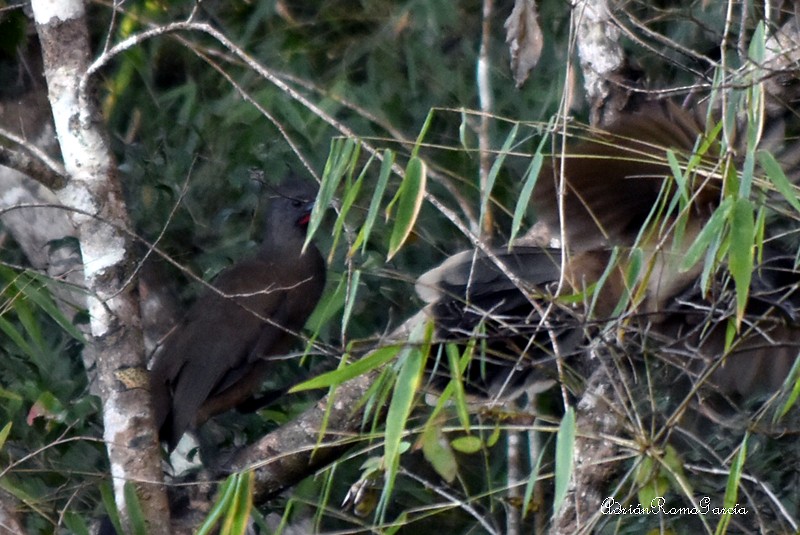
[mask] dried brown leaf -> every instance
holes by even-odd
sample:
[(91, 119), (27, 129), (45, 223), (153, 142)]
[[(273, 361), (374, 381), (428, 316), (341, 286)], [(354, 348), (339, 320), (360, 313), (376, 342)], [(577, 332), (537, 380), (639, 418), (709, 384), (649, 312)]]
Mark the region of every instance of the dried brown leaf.
[(538, 62), (540, 57), (543, 45), (543, 35), (537, 19), (537, 9), (535, 0), (515, 0), (515, 4), (511, 14), (504, 24), (507, 32), (506, 41), (509, 45), (511, 60), (510, 65), (514, 75), (516, 86), (521, 87)]

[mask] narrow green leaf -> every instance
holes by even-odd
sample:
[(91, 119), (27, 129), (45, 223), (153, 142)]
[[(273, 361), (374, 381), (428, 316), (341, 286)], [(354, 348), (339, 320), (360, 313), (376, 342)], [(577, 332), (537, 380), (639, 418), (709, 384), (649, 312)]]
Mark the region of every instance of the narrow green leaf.
[[(554, 126), (557, 118), (553, 115), (545, 128), (536, 130), (544, 132), (535, 152), (534, 153), (530, 164), (525, 174), (526, 178), (516, 204), (512, 222), (512, 228), (509, 243), (510, 248), (518, 233), (522, 223), (522, 220), (529, 205), (530, 198), (539, 176), (544, 159), (543, 150), (549, 138), (546, 134), (552, 132)], [(552, 177), (544, 177), (548, 179)]]
[(73, 511), (65, 511), (63, 519), (64, 524), (72, 535), (89, 535), (90, 533), (85, 520), (79, 515)]
[(315, 333), (319, 332), (322, 327), (327, 324), (330, 320), (344, 305), (346, 290), (346, 278), (340, 274), (334, 273), (329, 275), (330, 282), (335, 283), (335, 287), (328, 286), (315, 310), (306, 322), (305, 328)]
[(123, 487), (123, 492), (127, 509), (128, 516), (132, 530), (134, 535), (147, 535), (147, 529), (143, 511), (137, 494), (135, 485), (128, 480)]
[(535, 488), (539, 475), (543, 458), (545, 452), (545, 448), (540, 448), (540, 452), (535, 464), (532, 469), (527, 481), (526, 484), (523, 500), (523, 518), (527, 518), (528, 512), (532, 509), (531, 505)]
[(449, 384), (452, 384), (454, 401), (459, 420), (466, 433), (470, 433), (470, 421), (463, 381), (463, 372), (466, 368), (473, 357), (476, 341), (476, 337), (471, 337), (461, 357), (459, 359), (457, 345), (449, 343), (445, 346), (448, 358), (451, 377)]
[(759, 20), (751, 37), (750, 44), (748, 48), (748, 58), (753, 61), (755, 65), (760, 65), (764, 60), (766, 49), (765, 29), (763, 20)]
[(421, 375), (422, 354), (418, 348), (406, 347), (400, 358), (402, 362), (387, 414), (387, 421), (386, 440), (384, 457), (387, 464), (391, 466), (397, 459), (401, 440), (414, 398), (418, 388)]
[(510, 249), (521, 227), (522, 221), (528, 207), (533, 190), (538, 180), (543, 163), (544, 157), (541, 151), (541, 144), (533, 157), (526, 173), (526, 178), (514, 211), (512, 222), (511, 235), (509, 241), (509, 247)]
[(688, 189), (686, 185), (686, 179), (680, 164), (679, 163), (673, 149), (668, 149), (666, 153), (668, 163), (674, 179), (678, 187), (679, 193), (684, 202), (688, 202), (690, 197)]
[(419, 150), (420, 149), (425, 136), (431, 126), (435, 110), (431, 109), (426, 117), (426, 118), (415, 142), (415, 144), (411, 154), (411, 159), (415, 159), (418, 158)]
[(721, 535), (726, 533), (732, 516), (730, 510), (736, 505), (738, 497), (738, 490), (747, 453), (747, 442), (749, 437), (749, 433), (745, 433), (745, 435), (740, 446), (738, 453), (734, 459), (729, 476), (727, 481), (725, 495), (723, 501), (723, 507), (727, 510), (722, 516), (718, 525), (715, 531), (715, 535)]
[(728, 254), (728, 260), (729, 268), (735, 284), (737, 300), (737, 324), (741, 322), (748, 297), (753, 268), (753, 255), (755, 232), (755, 226), (753, 206), (750, 200), (746, 198), (737, 198), (733, 208), (731, 221), (730, 248)]
[(493, 430), (488, 439), (486, 439), (486, 447), (490, 448), (494, 447), (497, 442), (498, 442), (501, 435), (500, 426), (496, 424)]
[(366, 250), (366, 246), (377, 216), (381, 201), (389, 179), (394, 161), (394, 153), (387, 149), (383, 154), (381, 169), (377, 183), (370, 204), (365, 221), (360, 230), (347, 256), (352, 256), (360, 245), (362, 248), (362, 255)]
[(389, 527), (385, 531), (385, 535), (396, 535), (402, 529), (406, 527), (409, 523), (408, 517), (410, 513), (407, 511), (402, 511)]
[(713, 240), (721, 235), (726, 220), (731, 207), (732, 202), (730, 198), (726, 198), (717, 208), (687, 251), (680, 267), (680, 271), (686, 271), (692, 268), (706, 252), (709, 246)]
[(387, 260), (391, 259), (399, 250), (411, 232), (415, 223), (421, 207), (425, 192), (427, 176), (426, 166), (423, 160), (413, 157), (409, 162), (405, 171), (405, 176), (397, 195), (398, 205), (395, 223), (390, 238), (388, 256)]
[(23, 335), (15, 328), (13, 324), (2, 317), (0, 317), (0, 328), (12, 342), (18, 346), (26, 355), (32, 359), (36, 359), (37, 353), (33, 347), (28, 343)]
[(247, 531), (248, 526), (253, 503), (252, 498), (254, 486), (254, 479), (251, 471), (246, 471), (238, 474), (235, 483), (235, 491), (229, 507), (227, 509), (225, 518), (219, 535), (244, 535)]
[(573, 457), (576, 434), (576, 421), (574, 409), (569, 406), (560, 424), (556, 439), (555, 466), (555, 492), (553, 508), (554, 516), (558, 513), (566, 497), (570, 480), (573, 470)]
[(351, 314), (355, 303), (360, 281), (361, 270), (355, 269), (350, 282), (350, 286), (345, 300), (343, 316), (342, 315), (341, 337), (344, 339)]
[(332, 200), (341, 180), (348, 170), (354, 167), (360, 151), (360, 145), (356, 140), (336, 138), (331, 141), (331, 147), (328, 159), (324, 168), (319, 192), (310, 217), (306, 241), (303, 247), (306, 247), (313, 237), (322, 221), (325, 213)]
[(779, 407), (772, 419), (773, 423), (778, 422), (794, 405), (800, 395), (800, 359), (796, 359), (787, 377), (784, 382), (783, 387), (783, 391), (789, 391), (786, 401)]
[(86, 342), (85, 337), (83, 335), (61, 311), (55, 303), (46, 288), (47, 285), (53, 283), (49, 278), (40, 275), (27, 272), (23, 274), (25, 282), (24, 287), (20, 287), (27, 298), (55, 321), (64, 331), (75, 339), (82, 343)]
[[(749, 198), (752, 190), (752, 185), (754, 177), (755, 159), (754, 151), (748, 150), (745, 155), (745, 159), (742, 165), (741, 172), (741, 177), (739, 189), (739, 196), (743, 198)], [(748, 124), (748, 130), (752, 129)]]
[(704, 295), (708, 293), (712, 280), (711, 274), (716, 271), (717, 262), (717, 258), (720, 258), (719, 252), (723, 245), (724, 237), (721, 233), (713, 236), (705, 254), (703, 268), (700, 279), (700, 286)]
[(515, 123), (508, 135), (500, 151), (495, 158), (487, 176), (485, 185), (481, 191), (481, 200), (479, 221), (482, 226), (485, 217), (496, 179), (507, 155), (514, 143), (519, 129), (519, 123)]
[(368, 170), (373, 158), (370, 158), (364, 166), (356, 182), (348, 187), (345, 192), (340, 209), (333, 227), (332, 232), (333, 242), (330, 247), (330, 254), (328, 258), (328, 263), (331, 263), (339, 241), (348, 214), (352, 206), (360, 191)]
[(100, 486), (101, 499), (103, 503), (106, 512), (117, 533), (125, 533), (122, 528), (118, 509), (116, 505), (112, 489), (110, 485), (106, 482), (102, 482)]
[(232, 501), (236, 490), (236, 486), (235, 482), (238, 477), (238, 472), (227, 477), (218, 492), (218, 497), (211, 510), (201, 526), (197, 531), (195, 535), (210, 535), (213, 531)]
[(391, 345), (377, 349), (367, 356), (358, 360), (353, 363), (310, 379), (292, 387), (289, 392), (292, 393), (309, 390), (322, 388), (326, 388), (338, 385), (351, 379), (380, 367), (397, 356), (402, 346)]
[(399, 370), (387, 413), (384, 445), (385, 483), (378, 508), (378, 517), (382, 519), (385, 514), (389, 498), (392, 494), (395, 478), (398, 470), (403, 436), (408, 418), (411, 412), (424, 368), (425, 354), (419, 347), (426, 345), (422, 340), (429, 340), (432, 335), (432, 327), (429, 322), (420, 322), (414, 328), (409, 337), (409, 345), (404, 347), (398, 360)]
[(0, 450), (1, 452), (10, 432), (12, 427), (12, 422), (8, 422), (3, 428), (0, 432)]
[(800, 203), (798, 200), (798, 192), (794, 185), (789, 181), (780, 165), (771, 153), (762, 150), (757, 153), (758, 161), (766, 173), (767, 177), (772, 183), (778, 191), (795, 210), (800, 212)]
[[(451, 377), (448, 383), (439, 395), (437, 402), (429, 416), (426, 425), (433, 425), (432, 423), (450, 402), (454, 396), (457, 398), (455, 402), (456, 409), (463, 426), (469, 430), (469, 416), (463, 389), (463, 373), (468, 365), (474, 351), (474, 345), (475, 339), (472, 338), (460, 360), (458, 360), (456, 366), (450, 368)], [(458, 348), (456, 344), (448, 343), (445, 347), (448, 354), (448, 360), (452, 354), (458, 359)]]
[[(28, 338), (36, 347), (41, 348), (44, 344), (41, 328), (33, 309), (30, 305), (29, 299), (18, 298), (14, 301), (13, 308), (19, 321), (23, 326)], [(26, 284), (20, 288), (21, 295), (34, 291), (30, 284)]]
[[(617, 263), (617, 259), (619, 255), (619, 247), (614, 247), (611, 256), (605, 269), (595, 285), (584, 289), (584, 292), (591, 292), (584, 298), (591, 296), (591, 302), (588, 314), (593, 315), (599, 295), (612, 272), (618, 269)], [(626, 294), (622, 296), (614, 309), (620, 312), (625, 309), (630, 300), (630, 296)]]

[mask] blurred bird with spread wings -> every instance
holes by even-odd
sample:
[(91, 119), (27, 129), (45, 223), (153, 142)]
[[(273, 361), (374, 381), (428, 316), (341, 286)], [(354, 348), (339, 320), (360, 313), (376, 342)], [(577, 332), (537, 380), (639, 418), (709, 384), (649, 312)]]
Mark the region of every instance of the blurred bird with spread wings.
[[(731, 171), (721, 166), (718, 144), (694, 114), (671, 103), (650, 103), (631, 113), (621, 114), (614, 124), (571, 142), (542, 169), (531, 199), (539, 222), (530, 234), (507, 248), (459, 253), (418, 279), (417, 290), (435, 320), (439, 337), (450, 341), (483, 332), (488, 349), (483, 361), (473, 365), (468, 377), (478, 388), (490, 391), (509, 383), (509, 376), (530, 369), (529, 363), (580, 352), (592, 337), (611, 324), (622, 334), (617, 343), (637, 352), (655, 350), (686, 370), (694, 382), (707, 383), (727, 396), (741, 397), (777, 389), (786, 377), (800, 349), (800, 321), (798, 317), (800, 272), (795, 271), (793, 259), (769, 244), (760, 248), (746, 293), (749, 297), (743, 318), (737, 309), (737, 289), (724, 265), (703, 287), (704, 260), (716, 263), (727, 255), (715, 253), (731, 246), (721, 233), (709, 237), (708, 222), (725, 217), (725, 175)], [(701, 234), (710, 239), (696, 263), (686, 256)], [(731, 325), (738, 325), (738, 335), (731, 337)]]

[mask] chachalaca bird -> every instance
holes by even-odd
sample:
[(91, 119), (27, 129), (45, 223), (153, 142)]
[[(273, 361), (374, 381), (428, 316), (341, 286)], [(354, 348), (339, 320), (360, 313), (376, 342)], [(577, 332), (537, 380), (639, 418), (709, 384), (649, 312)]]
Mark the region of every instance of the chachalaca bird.
[(265, 235), (256, 255), (225, 269), (213, 282), (214, 290), (206, 290), (190, 308), (182, 321), (168, 337), (163, 348), (156, 356), (150, 373), (154, 414), (161, 439), (173, 450), (185, 431), (201, 426), (208, 418), (237, 406), (249, 398), (260, 386), (270, 368), (277, 365), (274, 358), (283, 354), (298, 342), (298, 333), (318, 303), (325, 283), (326, 267), (320, 252), (312, 243), (303, 251), (315, 191), (307, 184), (290, 183), (277, 188), (265, 212)]
[[(416, 286), (437, 326), (437, 335), (443, 339), (468, 338), (479, 327), (487, 338), (490, 356), (468, 378), (482, 388), (495, 389), (498, 382), (507, 383), (509, 369), (527, 369), (525, 361), (549, 360), (556, 350), (563, 357), (580, 350), (588, 326), (614, 320), (623, 314), (644, 325), (650, 341), (677, 354), (693, 354), (697, 361), (685, 365), (698, 371), (724, 354), (728, 319), (733, 315), (732, 291), (720, 292), (720, 302), (710, 304), (698, 287), (702, 262), (684, 272), (680, 268), (685, 253), (720, 202), (720, 179), (707, 172), (686, 173), (688, 200), (680, 211), (671, 201), (678, 191), (665, 153), (670, 148), (684, 164), (699, 144), (705, 129), (692, 113), (670, 104), (647, 104), (637, 112), (621, 115), (616, 123), (567, 146), (564, 155), (544, 165), (531, 198), (539, 224), (510, 248), (461, 252), (419, 278)], [(800, 321), (794, 314), (800, 303), (800, 273), (775, 251), (765, 246), (764, 263), (754, 271), (745, 329), (709, 380), (728, 395), (744, 395), (779, 388), (800, 350)], [(635, 246), (639, 254), (639, 275), (631, 275), (632, 251)], [(563, 181), (563, 206), (559, 207), (558, 193)]]

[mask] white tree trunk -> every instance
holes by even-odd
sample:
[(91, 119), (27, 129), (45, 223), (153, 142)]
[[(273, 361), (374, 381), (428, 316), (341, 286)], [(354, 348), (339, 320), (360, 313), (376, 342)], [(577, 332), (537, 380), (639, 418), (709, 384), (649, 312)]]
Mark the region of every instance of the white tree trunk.
[(33, 0), (32, 6), (42, 47), (50, 103), (53, 111), (57, 135), (69, 180), (65, 188), (57, 193), (60, 202), (68, 209), (80, 243), (91, 330), (90, 344), (97, 353), (98, 385), (103, 404), (105, 434), (117, 504), (125, 519), (126, 509), (122, 490), (125, 482), (133, 482), (151, 533), (169, 533), (168, 508), (163, 486), (159, 447), (154, 430), (134, 280), (135, 262), (130, 253), (131, 238), (129, 221), (114, 162), (104, 136), (104, 128), (94, 102), (88, 94), (89, 81), (85, 78), (90, 56), (84, 5), (78, 0)]

